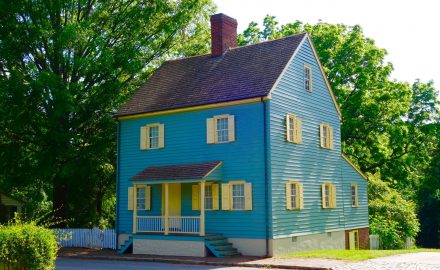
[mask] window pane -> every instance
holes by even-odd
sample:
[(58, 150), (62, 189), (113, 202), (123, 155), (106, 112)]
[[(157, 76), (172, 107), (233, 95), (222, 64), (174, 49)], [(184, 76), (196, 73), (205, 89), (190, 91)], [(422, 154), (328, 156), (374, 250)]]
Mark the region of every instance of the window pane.
[(137, 190), (137, 195), (136, 193), (137, 199), (137, 209), (143, 210), (147, 206), (145, 205), (146, 199), (146, 188), (144, 187), (138, 187)]
[(232, 187), (232, 209), (239, 210), (245, 209), (244, 208), (245, 199), (244, 194), (244, 184), (233, 184)]
[(298, 208), (297, 207), (297, 185), (295, 184), (291, 184), (291, 207), (294, 209)]
[(150, 148), (158, 148), (159, 146), (159, 128), (158, 126), (154, 126), (149, 128), (149, 140)]
[(330, 207), (330, 187), (329, 185), (325, 185), (325, 205), (326, 207)]
[(356, 188), (355, 186), (351, 186), (352, 200), (352, 206), (356, 206)]
[(229, 141), (228, 134), (228, 118), (220, 118), (222, 119), (217, 119), (217, 141), (220, 142), (227, 142)]
[(205, 209), (210, 210), (212, 210), (213, 206), (212, 189), (212, 185), (206, 185), (205, 188)]
[(289, 132), (288, 130), (290, 138), (292, 140), (293, 140), (294, 134), (294, 119), (291, 117), (289, 117)]

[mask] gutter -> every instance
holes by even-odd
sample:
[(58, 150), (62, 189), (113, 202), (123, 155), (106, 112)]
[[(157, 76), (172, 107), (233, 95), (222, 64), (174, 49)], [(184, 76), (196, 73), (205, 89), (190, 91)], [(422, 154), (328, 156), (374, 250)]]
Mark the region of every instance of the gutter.
[(263, 102), (264, 118), (264, 150), (265, 172), (265, 210), (266, 232), (265, 242), (266, 248), (266, 256), (270, 257), (269, 251), (270, 219), (269, 210), (270, 212), (270, 204), (269, 206), (270, 200), (269, 196), (270, 186), (270, 164), (268, 152), (268, 148), (270, 144), (269, 140), (270, 136), (269, 123), (269, 102), (267, 98), (261, 98), (261, 102)]
[(120, 122), (121, 121), (117, 120), (117, 145), (116, 150), (117, 148), (116, 159), (116, 217), (115, 222), (116, 240), (116, 244), (118, 248), (118, 240), (119, 230), (118, 225), (119, 213), (119, 189), (120, 169), (120, 139), (121, 135)]

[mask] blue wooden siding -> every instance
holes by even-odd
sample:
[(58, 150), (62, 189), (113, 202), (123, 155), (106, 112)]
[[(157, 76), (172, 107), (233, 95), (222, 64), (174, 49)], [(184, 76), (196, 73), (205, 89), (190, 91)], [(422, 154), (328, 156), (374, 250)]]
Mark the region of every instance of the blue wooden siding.
[[(292, 62), (288, 67), (273, 92), (270, 104), (270, 150), (272, 197), (272, 232), (274, 238), (297, 234), (316, 233), (333, 230), (344, 229), (343, 185), (341, 171), (340, 122), (335, 108), (310, 44), (306, 39)], [(285, 182), (294, 179), (304, 184), (304, 209), (299, 211), (286, 211), (285, 194)], [(291, 113), (302, 119), (303, 139), (301, 144), (286, 143), (285, 132), (286, 127), (285, 118), (287, 113)], [(337, 194), (337, 209), (322, 209), (321, 186), (323, 182), (331, 182), (336, 186)], [(320, 148), (319, 124), (328, 123), (333, 127), (334, 149), (330, 150)], [(312, 67), (313, 90), (311, 94), (304, 89), (304, 64), (308, 64)], [(364, 195), (363, 186), (359, 185), (359, 193)], [(359, 215), (368, 218), (363, 211)]]
[[(222, 167), (223, 181), (244, 180), (253, 184), (253, 211), (206, 211), (206, 233), (222, 233), (228, 237), (255, 238), (265, 238), (266, 228), (265, 218), (264, 143), (263, 102), (228, 107), (151, 117), (120, 121), (120, 169), (119, 174), (118, 233), (132, 233), (132, 211), (127, 210), (127, 190), (133, 183), (127, 180), (146, 167), (176, 164), (183, 164), (215, 160), (224, 160)], [(220, 114), (230, 114), (235, 115), (235, 123), (236, 141), (232, 143), (220, 144), (206, 144), (206, 119)], [(161, 149), (143, 151), (139, 149), (140, 133), (140, 127), (150, 123), (161, 123), (165, 125), (165, 147)], [(191, 184), (182, 184), (182, 215), (196, 215), (200, 212), (191, 210)], [(150, 215), (161, 215), (161, 185), (152, 185), (152, 211), (144, 211)]]
[[(368, 219), (368, 209), (367, 186), (367, 181), (361, 177), (345, 159), (341, 159), (341, 169), (343, 182), (344, 196), (344, 208), (345, 224), (346, 228), (360, 228), (369, 226)], [(351, 192), (351, 184), (357, 184), (358, 194), (358, 208), (352, 207)]]

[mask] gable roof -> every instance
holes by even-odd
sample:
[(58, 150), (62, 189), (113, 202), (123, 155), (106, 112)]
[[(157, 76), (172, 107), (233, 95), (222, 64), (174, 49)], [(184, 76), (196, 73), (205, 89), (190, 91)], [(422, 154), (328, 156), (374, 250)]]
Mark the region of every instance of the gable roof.
[(368, 180), (368, 178), (347, 156), (343, 153), (342, 152), (342, 156), (345, 161), (365, 180)]
[(154, 166), (148, 167), (130, 179), (131, 180), (168, 180), (191, 179), (201, 179), (206, 177), (218, 167), (223, 162), (219, 161), (210, 161), (208, 162), (187, 164), (183, 164), (162, 166)]
[(192, 57), (165, 62), (116, 113), (117, 117), (146, 113), (203, 105), (233, 101), (251, 98), (267, 96), (307, 33), (303, 33), (288, 37), (230, 49), (220, 57), (212, 58), (211, 54)]

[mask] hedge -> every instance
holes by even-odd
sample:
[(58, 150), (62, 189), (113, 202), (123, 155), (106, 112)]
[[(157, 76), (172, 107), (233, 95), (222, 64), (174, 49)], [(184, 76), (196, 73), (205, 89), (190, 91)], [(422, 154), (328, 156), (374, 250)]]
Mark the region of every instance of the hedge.
[(51, 230), (31, 224), (14, 224), (16, 225), (0, 226), (0, 267), (11, 266), (16, 269), (49, 270), (55, 269), (55, 263), (58, 246), (55, 236), (52, 230)]

